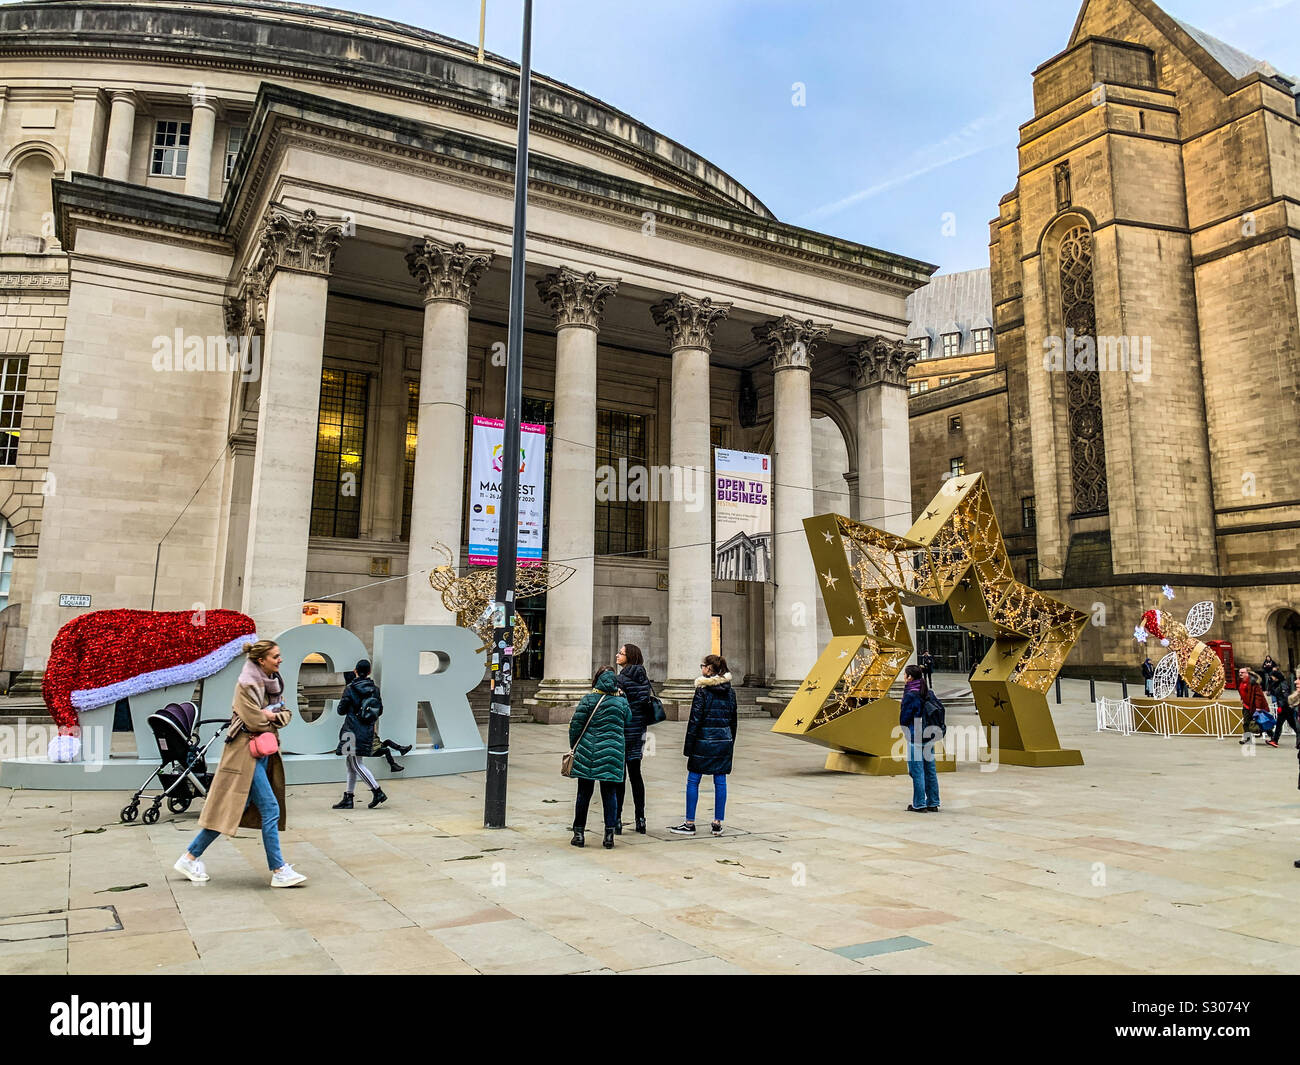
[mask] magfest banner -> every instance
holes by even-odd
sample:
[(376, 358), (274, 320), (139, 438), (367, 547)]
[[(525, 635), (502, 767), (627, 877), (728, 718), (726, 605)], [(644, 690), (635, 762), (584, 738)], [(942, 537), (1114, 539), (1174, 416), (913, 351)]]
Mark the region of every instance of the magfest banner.
[[(475, 416), (473, 420), (471, 480), (469, 496), (469, 562), (473, 565), (495, 565), (497, 561), (504, 443), (504, 422), (500, 419)], [(546, 426), (522, 423), (519, 462), (518, 557), (521, 562), (541, 560), (542, 552), (545, 505), (545, 478)]]
[(767, 582), (772, 579), (771, 456), (714, 448), (715, 488), (715, 580)]

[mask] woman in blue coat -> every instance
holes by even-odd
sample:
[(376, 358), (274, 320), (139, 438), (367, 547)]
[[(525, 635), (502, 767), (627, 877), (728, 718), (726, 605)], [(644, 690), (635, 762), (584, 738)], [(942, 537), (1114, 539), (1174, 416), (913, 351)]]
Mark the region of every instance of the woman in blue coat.
[(904, 670), (905, 688), (900, 709), (900, 727), (907, 742), (907, 764), (913, 787), (913, 799), (906, 809), (910, 812), (937, 812), (940, 808), (937, 768), (935, 760), (935, 739), (924, 735), (924, 706), (929, 693), (921, 666), (910, 663)]
[(695, 690), (683, 751), (688, 760), (686, 819), (682, 824), (671, 828), (671, 833), (695, 836), (695, 817), (700, 780), (705, 773), (714, 776), (715, 816), (711, 826), (713, 836), (722, 835), (727, 791), (727, 777), (731, 771), (737, 728), (736, 700), (727, 663), (720, 655), (707, 655), (701, 663), (701, 676), (695, 680)]
[(615, 679), (618, 688), (628, 702), (631, 712), (625, 730), (626, 767), (627, 779), (617, 786), (618, 811), (615, 832), (621, 834), (627, 782), (630, 781), (633, 794), (636, 832), (646, 834), (645, 805), (645, 787), (641, 771), (644, 740), (647, 727), (651, 720), (652, 687), (644, 666), (643, 653), (637, 645), (626, 644), (618, 650), (616, 662), (620, 670)]

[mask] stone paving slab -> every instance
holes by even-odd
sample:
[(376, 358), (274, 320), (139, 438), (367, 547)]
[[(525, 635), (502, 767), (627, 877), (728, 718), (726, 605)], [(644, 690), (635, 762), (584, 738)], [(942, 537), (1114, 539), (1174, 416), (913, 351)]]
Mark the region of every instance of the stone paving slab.
[(153, 826), (119, 824), (123, 793), (0, 791), (0, 973), (448, 973), (641, 974), (822, 973), (855, 975), (929, 973), (1283, 973), (1300, 969), (1300, 933), (1291, 921), (1300, 873), (1300, 805), (1293, 749), (1246, 752), (1233, 740), (1097, 734), (1085, 684), (1066, 682), (1066, 705), (1053, 708), (1063, 745), (1084, 751), (1084, 767), (1038, 769), (966, 765), (940, 779), (944, 808), (937, 814), (909, 815), (907, 779), (827, 774), (821, 748), (768, 733), (765, 721), (742, 722), (723, 838), (708, 836), (712, 789), (701, 788), (701, 835), (687, 840), (666, 832), (683, 814), (682, 722), (665, 722), (654, 729), (656, 754), (645, 759), (651, 832), (625, 831), (611, 852), (600, 848), (599, 801), (592, 804), (586, 849), (568, 846), (573, 784), (557, 774), (567, 730), (527, 723), (512, 726), (509, 829), (492, 833), (481, 825), (483, 774), (387, 781), (390, 802), (378, 810), (332, 811), (333, 785), (290, 787), (291, 827), (281, 837), (285, 855), (311, 879), (293, 891), (273, 891), (257, 834), (217, 841), (205, 857), (212, 881), (193, 885), (170, 868), (196, 830), (197, 808)]

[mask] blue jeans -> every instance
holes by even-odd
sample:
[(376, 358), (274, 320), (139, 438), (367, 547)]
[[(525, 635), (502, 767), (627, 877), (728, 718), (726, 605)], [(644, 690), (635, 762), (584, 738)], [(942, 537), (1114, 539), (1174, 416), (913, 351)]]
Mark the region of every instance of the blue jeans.
[[(255, 768), (247, 805), (255, 804), (260, 812), (262, 823), (262, 837), (269, 868), (273, 872), (281, 868), (285, 863), (280, 850), (278, 831), (280, 808), (267, 774), (265, 758), (255, 759)], [(217, 830), (203, 828), (186, 850), (195, 858), (199, 858), (207, 848), (220, 834)]]
[(922, 744), (909, 739), (907, 755), (907, 764), (913, 787), (913, 795), (912, 806), (917, 809), (934, 808), (940, 805), (937, 770), (933, 741)]
[[(694, 823), (698, 803), (699, 787), (703, 774), (688, 771), (688, 777), (686, 795), (686, 821)], [(727, 778), (725, 774), (714, 774), (713, 778), (714, 784), (714, 820), (720, 822), (724, 821), (727, 790)]]

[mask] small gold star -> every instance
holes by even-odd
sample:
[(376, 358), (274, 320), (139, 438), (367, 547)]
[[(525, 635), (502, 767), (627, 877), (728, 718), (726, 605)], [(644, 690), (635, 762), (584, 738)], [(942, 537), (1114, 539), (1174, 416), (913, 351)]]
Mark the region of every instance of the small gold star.
[(825, 583), (826, 587), (834, 589), (838, 581), (838, 578), (833, 576), (829, 570), (821, 575)]
[(824, 530), (823, 533), (826, 543), (830, 544), (834, 542), (833, 533), (829, 530)]

